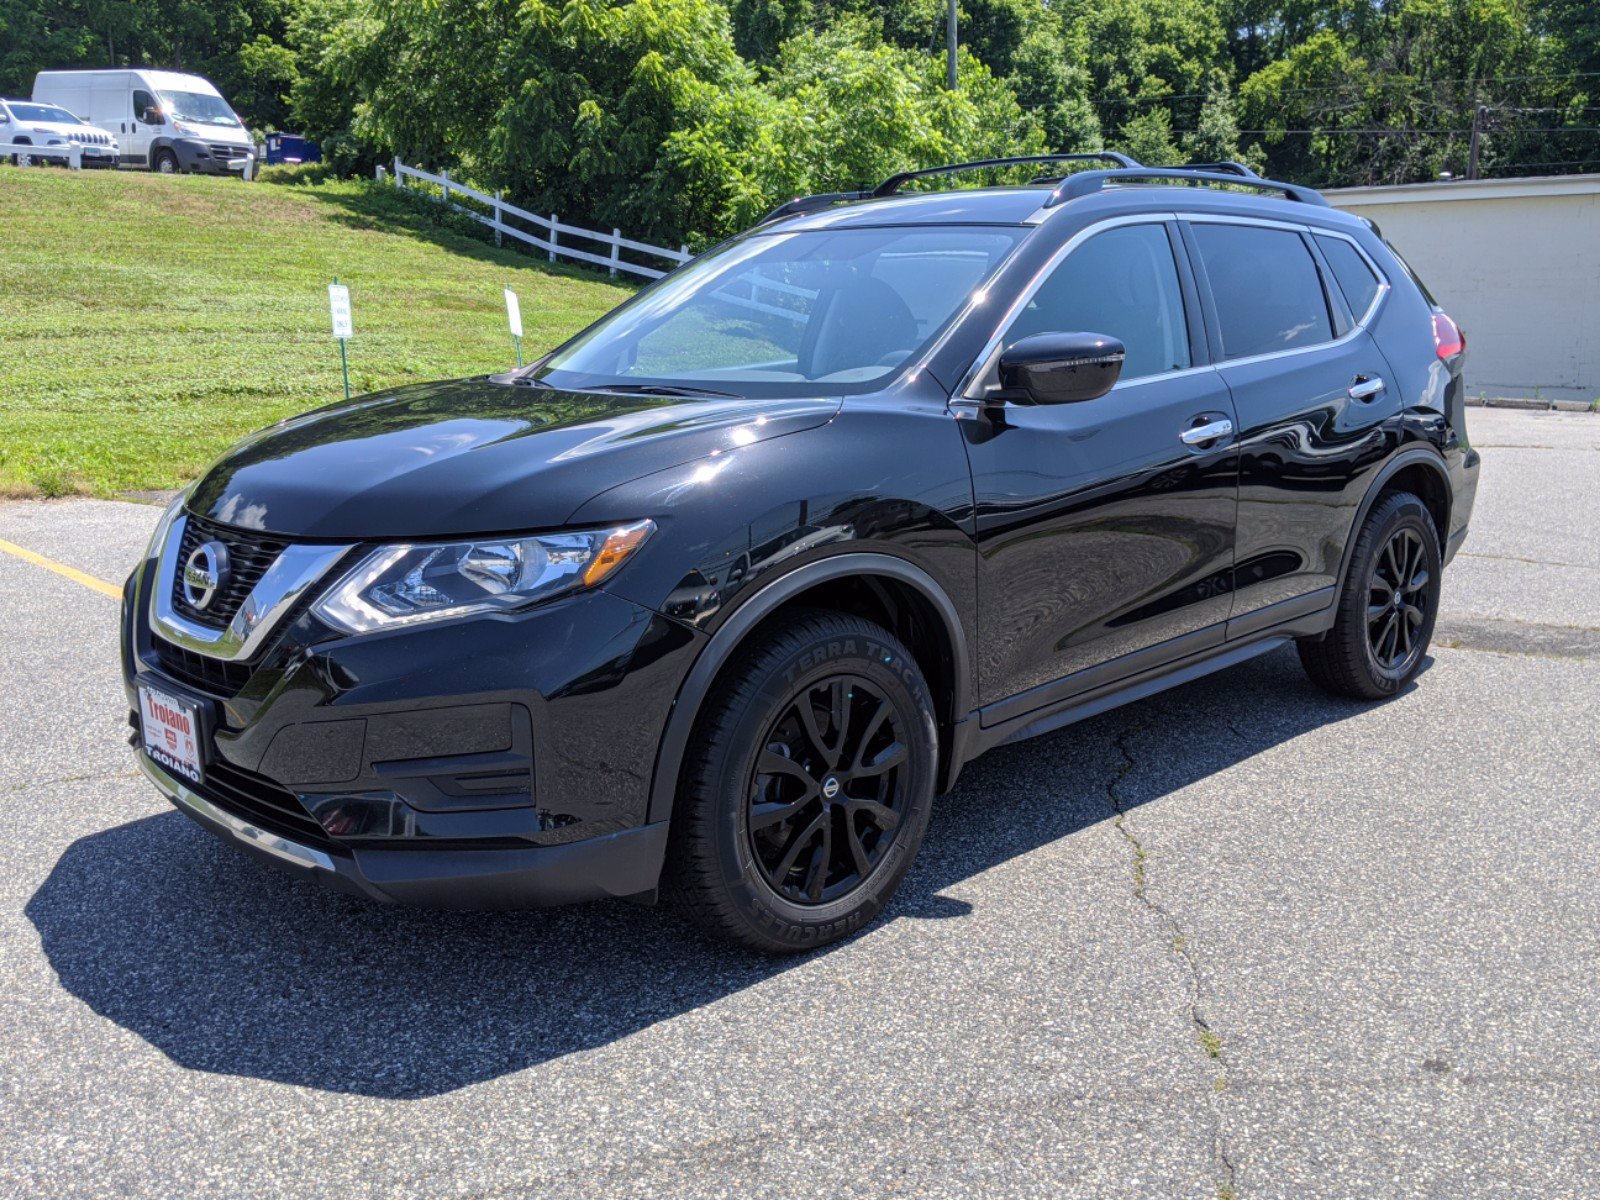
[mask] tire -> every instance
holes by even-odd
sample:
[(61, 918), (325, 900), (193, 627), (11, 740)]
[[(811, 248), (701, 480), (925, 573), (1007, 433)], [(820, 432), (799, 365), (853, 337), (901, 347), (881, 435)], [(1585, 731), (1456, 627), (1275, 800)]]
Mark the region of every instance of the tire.
[(36, 159), (34, 155), (24, 152), (19, 152), (12, 155), (12, 162), (14, 166), (25, 167), (29, 167), (35, 165)]
[(890, 633), (868, 621), (845, 613), (806, 611), (740, 650), (709, 697), (697, 723), (674, 811), (665, 880), (667, 896), (710, 934), (760, 952), (785, 953), (815, 948), (843, 938), (874, 920), (897, 888), (920, 846), (932, 805), (937, 761), (937, 728), (927, 684), (913, 657)]
[(151, 165), (153, 171), (164, 174), (177, 174), (181, 170), (175, 153), (169, 149), (160, 149), (152, 156)]
[(1311, 680), (1334, 695), (1374, 701), (1395, 695), (1420, 672), (1437, 618), (1442, 566), (1437, 530), (1428, 509), (1415, 494), (1400, 492), (1379, 499), (1358, 534), (1347, 577), (1338, 601), (1334, 627), (1324, 635), (1298, 641), (1300, 659)]

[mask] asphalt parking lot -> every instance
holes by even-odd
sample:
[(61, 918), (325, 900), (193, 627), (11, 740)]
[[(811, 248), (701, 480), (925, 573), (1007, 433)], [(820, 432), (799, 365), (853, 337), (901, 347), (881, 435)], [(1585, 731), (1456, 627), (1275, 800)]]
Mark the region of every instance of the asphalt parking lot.
[[(1378, 708), (1331, 700), (1312, 690), (1288, 651), (981, 760), (940, 804), (920, 859), (883, 925), (809, 959), (759, 960), (706, 943), (668, 914), (621, 904), (519, 914), (450, 914), (384, 909), (283, 877), (211, 839), (133, 775), (111, 597), (8, 551), (0, 559), (0, 1194), (21, 1196), (834, 1197), (1595, 1197), (1600, 1184), (1600, 416), (1471, 410), (1468, 423), (1485, 457), (1473, 534), (1449, 571), (1431, 664), (1406, 694)], [(83, 501), (0, 504), (0, 540), (118, 584), (158, 516), (151, 506)]]

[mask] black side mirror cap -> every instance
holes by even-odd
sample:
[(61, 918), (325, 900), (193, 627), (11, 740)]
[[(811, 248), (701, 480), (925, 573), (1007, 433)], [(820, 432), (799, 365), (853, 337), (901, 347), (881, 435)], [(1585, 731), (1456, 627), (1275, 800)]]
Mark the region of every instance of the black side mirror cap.
[(1003, 351), (999, 362), (999, 380), (1002, 392), (1036, 404), (1072, 403), (1095, 399), (1108, 393), (1118, 380), (1126, 356), (1125, 346), (1120, 340), (1106, 335), (1088, 332), (1035, 334), (1018, 340)]

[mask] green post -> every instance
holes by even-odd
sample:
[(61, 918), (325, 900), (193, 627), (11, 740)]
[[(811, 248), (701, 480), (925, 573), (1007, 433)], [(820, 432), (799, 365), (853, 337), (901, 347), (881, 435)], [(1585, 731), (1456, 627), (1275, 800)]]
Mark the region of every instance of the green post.
[(341, 357), (341, 364), (343, 379), (344, 395), (346, 400), (350, 400), (350, 387), (347, 362), (346, 343), (347, 339), (339, 338)]
[(524, 365), (521, 346), (522, 340), (520, 336), (514, 335), (514, 339), (516, 351), (517, 366), (520, 368)]

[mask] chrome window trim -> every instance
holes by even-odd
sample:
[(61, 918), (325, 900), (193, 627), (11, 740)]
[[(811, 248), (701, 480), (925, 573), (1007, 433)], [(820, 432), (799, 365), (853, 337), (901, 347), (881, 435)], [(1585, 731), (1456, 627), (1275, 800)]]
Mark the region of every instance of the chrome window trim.
[(152, 628), (165, 639), (186, 649), (228, 662), (251, 658), (290, 609), (351, 549), (352, 545), (289, 545), (261, 577), (225, 629), (215, 629), (187, 620), (174, 609), (173, 596), (178, 567), (177, 559), (188, 517), (180, 513), (167, 529), (164, 544), (159, 548), (156, 577), (148, 609)]
[[(1388, 278), (1356, 240), (1343, 232), (1312, 224), (1290, 222), (1270, 218), (1188, 212), (1178, 212), (1176, 218), (1190, 225), (1210, 223), (1255, 226), (1280, 229), (1311, 235), (1335, 237), (1350, 243), (1373, 271), (1379, 282), (1378, 292), (1366, 312), (1346, 333), (1334, 338), (1304, 346), (1241, 357), (1225, 357), (1213, 365), (1219, 367), (1258, 363), (1343, 345), (1353, 340), (1369, 326), (1388, 297), (1391, 287)], [(1332, 286), (1339, 287), (1337, 279), (1332, 279)], [(1322, 273), (1320, 264), (1316, 264), (1320, 278)]]
[[(1123, 214), (1090, 224), (1067, 240), (1032, 278), (1020, 296), (1004, 314), (996, 330), (979, 353), (952, 395), (955, 401), (981, 401), (984, 397), (977, 384), (989, 375), (1007, 330), (1048, 277), (1072, 251), (1097, 232), (1124, 225), (1181, 221), (1191, 225), (1207, 223), (1255, 226), (1339, 239), (1353, 246), (1379, 282), (1377, 293), (1366, 311), (1343, 336), (1305, 346), (1219, 361), (1116, 383), (1111, 391), (1227, 366), (1249, 365), (1340, 346), (1352, 341), (1372, 324), (1393, 288), (1388, 276), (1351, 234), (1320, 225), (1264, 217), (1179, 210)], [(1068, 205), (1038, 212), (1042, 214), (1068, 211)]]
[[(1095, 234), (1116, 227), (1137, 224), (1162, 225), (1174, 219), (1176, 214), (1160, 212), (1143, 212), (1136, 214), (1124, 214), (1091, 224), (1074, 234), (1056, 250), (1034, 275), (1001, 317), (994, 332), (975, 359), (953, 393), (955, 399), (983, 400), (983, 392), (976, 390), (980, 380), (987, 377), (1004, 339), (1004, 335), (1047, 279), (1067, 256)], [(1129, 383), (1135, 383), (1158, 377), (1147, 376)], [(1191, 366), (1184, 371), (1199, 369)]]
[[(1391, 290), (1391, 283), (1386, 274), (1354, 237), (1339, 231), (1312, 226), (1308, 230), (1314, 238), (1330, 238), (1343, 241), (1352, 246), (1371, 271), (1378, 283), (1378, 288), (1365, 313), (1354, 321), (1358, 327), (1368, 327)], [(1340, 286), (1335, 276), (1334, 285)]]

